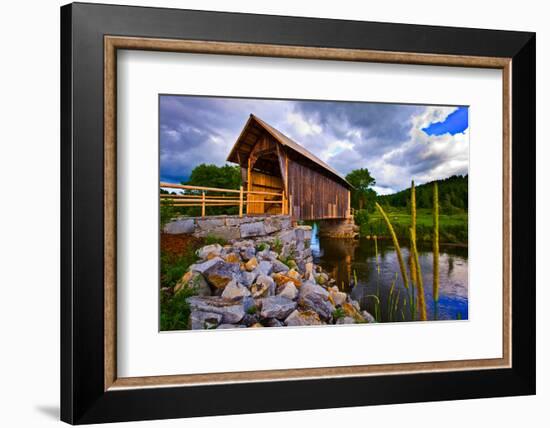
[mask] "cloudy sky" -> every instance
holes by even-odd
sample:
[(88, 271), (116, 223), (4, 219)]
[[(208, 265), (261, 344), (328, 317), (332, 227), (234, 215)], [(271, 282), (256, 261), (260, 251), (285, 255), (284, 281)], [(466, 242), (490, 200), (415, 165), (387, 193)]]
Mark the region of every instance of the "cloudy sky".
[(178, 183), (188, 178), (192, 169), (201, 163), (225, 164), (225, 160), (248, 118), (253, 113), (303, 146), (344, 175), (355, 169), (367, 167), (376, 181), (375, 189), (382, 194), (394, 192), (408, 187), (412, 178), (419, 184), (456, 174), (468, 173), (469, 132), (467, 108), (373, 103), (277, 100), (223, 98), (162, 95), (160, 99), (160, 155), (161, 181)]

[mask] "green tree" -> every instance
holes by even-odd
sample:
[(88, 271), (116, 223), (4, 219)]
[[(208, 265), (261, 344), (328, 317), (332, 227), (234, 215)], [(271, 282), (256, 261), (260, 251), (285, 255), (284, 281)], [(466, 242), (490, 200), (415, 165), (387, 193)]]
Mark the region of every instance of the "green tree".
[(373, 212), (376, 198), (376, 193), (371, 187), (377, 183), (367, 168), (362, 168), (351, 171), (346, 177), (346, 180), (355, 188), (351, 190), (351, 204), (353, 208), (361, 210), (365, 209), (369, 212)]
[(240, 167), (238, 166), (225, 165), (221, 167), (211, 164), (200, 164), (192, 170), (189, 180), (186, 182), (182, 182), (182, 184), (199, 186), (225, 188), (232, 189), (239, 189), (241, 182), (241, 176)]
[[(468, 176), (454, 175), (441, 180), (436, 180), (439, 190), (442, 213), (454, 213), (463, 212), (468, 209)], [(408, 202), (410, 199), (410, 189), (405, 189), (401, 191), (390, 195), (383, 195), (378, 197), (378, 201), (382, 205), (386, 204), (393, 207), (399, 207), (408, 208)], [(433, 181), (416, 187), (416, 194), (417, 208), (422, 208), (431, 209), (433, 204)]]
[[(228, 189), (239, 189), (242, 184), (240, 166), (225, 165), (220, 167), (212, 164), (200, 164), (193, 169), (188, 181), (182, 182), (182, 184), (188, 185)], [(207, 215), (238, 214), (238, 206), (220, 206), (218, 207), (207, 207)], [(186, 208), (184, 214), (192, 216), (196, 216), (200, 215), (201, 207)], [(215, 195), (220, 193), (209, 193), (209, 195)], [(202, 192), (195, 192), (199, 194)]]

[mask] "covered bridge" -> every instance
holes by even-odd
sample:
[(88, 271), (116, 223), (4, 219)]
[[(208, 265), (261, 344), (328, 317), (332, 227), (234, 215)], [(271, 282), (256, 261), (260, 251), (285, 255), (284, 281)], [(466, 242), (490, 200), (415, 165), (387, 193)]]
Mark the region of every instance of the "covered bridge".
[(251, 191), (282, 193), (282, 205), (268, 202), (278, 197), (257, 195), (251, 196), (247, 205), (247, 214), (286, 213), (296, 220), (348, 219), (351, 213), (350, 206), (350, 190), (352, 186), (338, 172), (294, 141), (256, 116), (251, 114), (226, 160), (240, 164), (243, 184), (246, 190)]

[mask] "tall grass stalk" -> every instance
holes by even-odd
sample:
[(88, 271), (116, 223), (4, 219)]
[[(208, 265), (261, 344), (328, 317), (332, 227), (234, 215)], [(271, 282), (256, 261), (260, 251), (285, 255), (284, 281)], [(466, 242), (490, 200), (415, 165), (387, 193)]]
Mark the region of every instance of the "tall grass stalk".
[(397, 237), (390, 221), (387, 215), (383, 209), (377, 201), (376, 206), (380, 212), (387, 226), (393, 241), (396, 251), (399, 263), (401, 274), (403, 281), (404, 286), (408, 291), (408, 278), (406, 268), (401, 251)]
[(372, 294), (371, 295), (367, 295), (366, 294), (365, 299), (372, 298), (375, 300), (375, 306), (374, 313), (374, 317), (377, 322), (381, 322), (380, 313), (380, 300), (379, 296)]
[[(409, 254), (409, 266), (411, 281), (411, 292), (409, 296), (410, 302), (410, 306), (411, 320), (415, 321), (416, 317), (416, 304), (415, 289), (417, 282), (417, 280), (415, 260), (410, 251)], [(414, 181), (413, 179), (411, 182), (411, 199), (410, 203), (411, 209), (411, 228), (413, 232), (413, 236), (411, 240), (409, 248), (412, 248), (412, 242), (413, 238), (416, 242), (416, 225), (417, 221), (416, 202), (416, 193)]]
[(411, 241), (412, 245), (411, 250), (415, 261), (417, 277), (418, 298), (418, 302), (420, 314), (420, 320), (424, 321), (427, 320), (427, 314), (425, 298), (421, 269), (420, 265), (419, 260), (415, 237), (414, 237), (412, 229), (410, 229)]
[(393, 294), (397, 277), (396, 273), (394, 280), (393, 280), (389, 291), (386, 310), (387, 312), (388, 321), (393, 321), (392, 313), (393, 301)]
[(433, 189), (433, 298), (436, 306), (438, 301), (439, 295), (439, 227), (439, 208), (438, 187), (435, 181)]
[[(415, 282), (411, 287), (411, 293), (409, 297), (411, 320), (414, 321), (416, 320), (416, 316), (417, 306), (415, 288), (417, 286)], [(412, 258), (412, 250), (411, 253), (410, 258)], [(415, 266), (415, 273), (416, 271), (416, 264)]]
[(379, 322), (381, 322), (380, 301), (380, 265), (378, 251), (377, 237), (375, 234), (374, 236), (375, 253), (376, 261), (376, 268), (377, 272), (376, 283), (376, 295), (378, 302), (376, 307), (375, 308), (375, 319)]
[[(410, 203), (411, 209), (411, 225), (410, 227), (413, 231), (415, 238), (416, 236), (416, 196), (414, 180), (411, 183), (411, 199)], [(416, 284), (416, 268), (414, 264), (414, 258), (409, 256), (411, 283)]]
[(394, 320), (398, 309), (400, 298), (400, 294), (401, 290), (399, 288), (397, 294), (397, 295), (395, 299), (394, 298), (393, 306), (392, 311), (393, 309), (392, 317)]
[(378, 235), (374, 235), (375, 254), (376, 260), (376, 264), (378, 276), (380, 273), (380, 268), (378, 251), (377, 236)]

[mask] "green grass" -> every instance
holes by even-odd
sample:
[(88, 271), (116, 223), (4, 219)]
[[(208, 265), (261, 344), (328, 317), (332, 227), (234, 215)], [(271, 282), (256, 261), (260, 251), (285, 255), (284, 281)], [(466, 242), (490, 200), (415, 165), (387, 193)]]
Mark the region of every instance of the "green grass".
[(223, 238), (215, 236), (215, 235), (208, 234), (204, 239), (204, 245), (208, 245), (217, 244), (223, 246), (227, 244), (227, 240)]
[(274, 251), (278, 253), (281, 253), (283, 245), (283, 244), (280, 238), (276, 237), (273, 242), (272, 245)]
[(194, 249), (189, 249), (187, 252), (179, 256), (175, 256), (163, 253), (161, 255), (161, 288), (168, 287), (174, 287), (179, 280), (185, 273), (189, 267), (191, 265), (196, 262), (198, 258), (195, 254)]
[(163, 293), (161, 296), (161, 303), (160, 326), (161, 331), (178, 330), (184, 330), (188, 328), (188, 322), (191, 311), (187, 299), (195, 294), (195, 290), (188, 288), (184, 288), (173, 296)]
[(263, 241), (256, 246), (256, 250), (259, 251), (263, 251), (269, 248), (269, 245)]
[(343, 308), (336, 308), (332, 313), (333, 318), (336, 320), (343, 318), (346, 316), (345, 312)]
[(246, 313), (250, 315), (253, 315), (257, 313), (258, 312), (258, 308), (254, 305), (247, 308)]
[[(468, 214), (464, 212), (452, 214), (439, 214), (440, 243), (468, 243)], [(408, 239), (409, 235), (409, 228), (411, 224), (411, 216), (406, 208), (385, 207), (386, 211), (397, 236), (400, 239)], [(433, 230), (433, 217), (431, 209), (417, 209), (417, 214), (416, 235), (418, 241), (431, 241)], [(380, 213), (377, 211), (369, 214), (367, 222), (360, 225), (360, 232), (361, 236), (389, 236), (387, 227)]]

